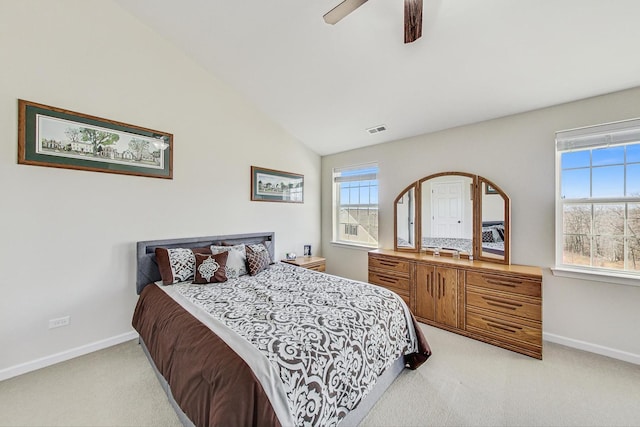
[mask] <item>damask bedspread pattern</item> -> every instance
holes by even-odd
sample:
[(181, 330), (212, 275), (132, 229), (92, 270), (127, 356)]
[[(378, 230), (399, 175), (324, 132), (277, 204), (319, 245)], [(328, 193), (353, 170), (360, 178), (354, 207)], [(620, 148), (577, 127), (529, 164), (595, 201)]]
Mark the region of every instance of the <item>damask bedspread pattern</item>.
[[(378, 376), (398, 358), (404, 356), (408, 367), (416, 368), (430, 356), (430, 349), (411, 313), (398, 296), (384, 288), (312, 271), (285, 264), (277, 263), (255, 276), (245, 276), (222, 283), (203, 285), (184, 283), (173, 285), (170, 291), (178, 301), (184, 299), (212, 318), (213, 323), (233, 331), (232, 336), (252, 344), (253, 358), (261, 358), (280, 379), (277, 386), (286, 399), (291, 418), (279, 422), (293, 421), (294, 425), (335, 425), (366, 396), (375, 385)], [(266, 385), (267, 395), (273, 400), (272, 385)]]
[(205, 286), (186, 284), (175, 285), (176, 291), (254, 345), (271, 363), (280, 377), (296, 424), (334, 425), (372, 389), (378, 376), (399, 357), (418, 352), (418, 342), (411, 320), (411, 316), (399, 297), (386, 289), (333, 276), (278, 263), (256, 276), (243, 276), (237, 280)]

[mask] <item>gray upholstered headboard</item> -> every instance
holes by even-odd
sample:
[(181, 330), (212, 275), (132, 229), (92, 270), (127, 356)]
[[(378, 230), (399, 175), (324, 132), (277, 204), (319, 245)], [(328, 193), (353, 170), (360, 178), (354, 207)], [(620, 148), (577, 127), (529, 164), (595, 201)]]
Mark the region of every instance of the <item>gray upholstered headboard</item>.
[(137, 264), (136, 287), (137, 293), (140, 294), (142, 290), (147, 284), (160, 280), (161, 278), (156, 259), (155, 250), (158, 247), (173, 248), (184, 248), (205, 247), (214, 244), (229, 243), (238, 244), (243, 243), (247, 244), (264, 243), (268, 250), (273, 261), (275, 261), (275, 232), (264, 232), (262, 233), (257, 233), (215, 236), (146, 241), (137, 242)]

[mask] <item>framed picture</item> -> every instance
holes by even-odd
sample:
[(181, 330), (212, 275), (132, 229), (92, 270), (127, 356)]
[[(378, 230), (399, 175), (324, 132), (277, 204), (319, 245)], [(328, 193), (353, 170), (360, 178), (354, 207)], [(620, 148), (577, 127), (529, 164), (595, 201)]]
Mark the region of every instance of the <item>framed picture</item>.
[(288, 202), (295, 203), (303, 203), (304, 197), (304, 176), (298, 174), (251, 166), (251, 200), (256, 201)]
[(149, 129), (19, 99), (18, 148), (18, 163), (22, 164), (112, 173), (169, 179), (173, 178), (172, 171), (173, 134)]
[(498, 192), (492, 185), (485, 183), (485, 194), (498, 194)]
[(304, 245), (304, 256), (310, 257), (311, 255), (312, 257), (311, 249), (311, 245)]

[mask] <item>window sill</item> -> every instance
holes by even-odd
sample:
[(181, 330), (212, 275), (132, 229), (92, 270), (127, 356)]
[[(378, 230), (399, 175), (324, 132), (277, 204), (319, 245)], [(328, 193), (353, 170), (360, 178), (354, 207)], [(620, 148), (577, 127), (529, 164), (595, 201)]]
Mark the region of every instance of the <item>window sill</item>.
[(630, 286), (640, 286), (640, 277), (638, 276), (621, 273), (598, 271), (589, 271), (582, 269), (561, 266), (551, 268), (553, 275), (556, 276), (593, 281)]
[(378, 246), (370, 246), (362, 244), (350, 243), (344, 242), (332, 241), (329, 243), (333, 246), (335, 246), (342, 247), (352, 249), (367, 251), (378, 249)]

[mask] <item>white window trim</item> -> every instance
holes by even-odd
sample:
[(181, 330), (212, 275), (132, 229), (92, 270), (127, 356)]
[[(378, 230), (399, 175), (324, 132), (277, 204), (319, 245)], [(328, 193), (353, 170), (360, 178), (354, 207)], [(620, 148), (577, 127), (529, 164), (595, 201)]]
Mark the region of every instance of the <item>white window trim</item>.
[[(564, 247), (563, 240), (563, 204), (560, 200), (561, 188), (561, 153), (570, 149), (586, 149), (607, 144), (612, 145), (619, 145), (631, 142), (640, 141), (640, 118), (556, 132), (556, 171), (555, 204), (556, 208), (555, 215), (555, 239), (556, 247), (555, 266), (551, 268), (552, 273), (556, 276), (630, 286), (640, 286), (640, 273), (631, 273), (623, 271), (615, 271), (593, 267), (583, 267), (564, 264), (562, 260)], [(634, 202), (630, 198), (624, 202)], [(589, 204), (590, 199), (584, 201)]]
[(333, 240), (329, 243), (334, 246), (343, 247), (347, 248), (360, 250), (369, 251), (373, 249), (377, 249), (381, 246), (377, 245), (367, 245), (363, 244), (349, 243), (341, 241), (335, 241)]
[(611, 271), (599, 270), (589, 270), (577, 268), (573, 268), (564, 265), (560, 266), (552, 267), (551, 270), (554, 276), (585, 280), (613, 284), (640, 287), (640, 279), (636, 276)]

